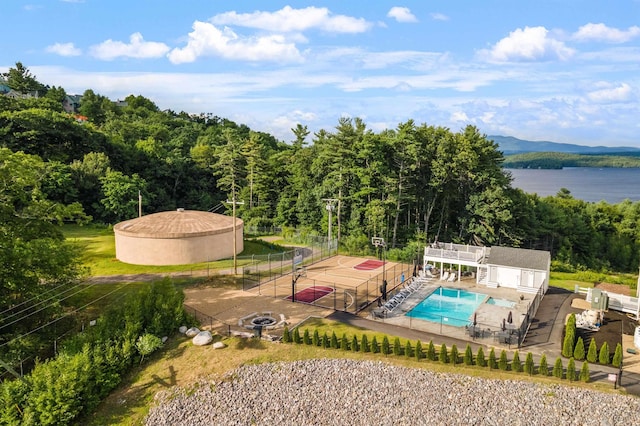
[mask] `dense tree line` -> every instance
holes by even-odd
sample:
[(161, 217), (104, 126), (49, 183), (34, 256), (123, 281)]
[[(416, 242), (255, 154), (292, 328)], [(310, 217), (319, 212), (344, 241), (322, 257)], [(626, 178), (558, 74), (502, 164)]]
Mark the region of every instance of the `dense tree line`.
[(543, 198), (514, 189), (497, 145), (472, 125), (455, 132), (446, 128), (408, 121), (382, 132), (372, 132), (360, 118), (340, 118), (334, 129), (323, 129), (313, 134), (301, 123), (292, 129), (292, 140), (287, 142), (211, 114), (196, 115), (160, 109), (144, 96), (128, 96), (122, 104), (88, 90), (84, 92), (79, 113), (88, 118), (88, 123), (62, 111), (59, 100), (65, 89), (52, 87), (44, 98), (0, 99), (0, 144), (15, 153), (22, 152), (39, 156), (49, 171), (42, 180), (42, 191), (48, 200), (68, 205), (77, 201), (94, 221), (112, 223), (137, 216), (138, 191), (142, 194), (144, 213), (183, 208), (221, 211), (229, 206), (220, 203), (232, 197), (244, 201), (237, 213), (250, 225), (275, 225), (309, 229), (324, 234), (328, 228), (325, 199), (336, 199), (332, 225), (341, 243), (353, 250), (368, 248), (371, 236), (384, 236), (390, 248), (401, 247), (410, 241), (428, 242), (433, 240), (490, 245), (500, 244), (550, 250), (554, 259), (573, 267), (633, 271), (638, 265), (640, 205), (628, 202), (615, 205), (582, 202), (564, 191), (554, 197)]
[(640, 167), (640, 152), (628, 152), (616, 154), (574, 154), (554, 152), (530, 152), (532, 153), (517, 154), (505, 156), (504, 167), (509, 168), (553, 169), (561, 169), (565, 167), (594, 167), (603, 168), (607, 167), (626, 168), (635, 168)]

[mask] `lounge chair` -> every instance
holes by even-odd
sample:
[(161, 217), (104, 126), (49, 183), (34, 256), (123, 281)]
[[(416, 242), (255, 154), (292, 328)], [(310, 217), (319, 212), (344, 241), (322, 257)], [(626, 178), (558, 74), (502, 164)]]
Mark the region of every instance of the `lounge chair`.
[(452, 272), (449, 277), (447, 281), (449, 282), (453, 282), (456, 281), (457, 278), (457, 274), (454, 272)]
[(446, 281), (447, 280), (449, 276), (449, 272), (447, 271), (445, 271), (442, 275), (440, 279), (443, 281)]

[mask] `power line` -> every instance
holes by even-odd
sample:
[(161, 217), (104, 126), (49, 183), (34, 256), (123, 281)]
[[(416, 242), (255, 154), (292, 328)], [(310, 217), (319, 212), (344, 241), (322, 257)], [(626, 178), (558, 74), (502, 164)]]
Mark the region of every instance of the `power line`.
[(17, 308), (38, 298), (49, 293), (58, 289), (64, 286), (68, 283), (64, 283), (52, 289), (50, 289), (41, 294), (37, 296), (32, 297), (32, 298), (6, 309), (5, 310), (0, 312), (0, 315), (5, 314), (5, 313)]

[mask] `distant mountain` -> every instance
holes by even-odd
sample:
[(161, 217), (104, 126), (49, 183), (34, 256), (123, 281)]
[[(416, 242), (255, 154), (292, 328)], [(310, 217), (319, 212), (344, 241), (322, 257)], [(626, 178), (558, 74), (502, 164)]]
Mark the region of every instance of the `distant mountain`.
[(506, 155), (534, 152), (553, 152), (583, 154), (609, 154), (636, 153), (640, 152), (640, 148), (628, 147), (614, 147), (598, 146), (596, 147), (546, 141), (533, 141), (523, 140), (509, 136), (492, 135), (487, 137), (499, 145), (499, 149)]

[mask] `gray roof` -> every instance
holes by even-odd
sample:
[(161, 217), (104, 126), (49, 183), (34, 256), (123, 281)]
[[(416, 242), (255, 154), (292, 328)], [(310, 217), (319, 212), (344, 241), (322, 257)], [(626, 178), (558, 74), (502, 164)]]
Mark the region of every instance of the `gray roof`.
[(491, 248), (489, 256), (487, 260), (487, 264), (530, 269), (547, 271), (550, 260), (550, 253), (547, 251), (526, 249), (506, 247), (494, 246)]

